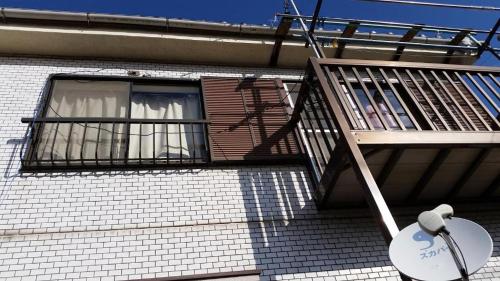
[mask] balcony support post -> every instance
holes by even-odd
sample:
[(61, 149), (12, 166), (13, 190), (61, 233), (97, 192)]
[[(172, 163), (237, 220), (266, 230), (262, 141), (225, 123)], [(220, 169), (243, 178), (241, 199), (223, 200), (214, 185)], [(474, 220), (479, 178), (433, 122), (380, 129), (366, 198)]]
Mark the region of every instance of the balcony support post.
[(336, 84), (333, 80), (327, 78), (317, 59), (311, 58), (309, 63), (313, 68), (321, 85), (321, 92), (323, 99), (328, 105), (328, 109), (339, 134), (339, 141), (345, 145), (347, 155), (357, 176), (364, 191), (365, 197), (375, 217), (387, 244), (389, 244), (399, 231), (398, 227), (384, 199), (357, 143), (354, 137), (351, 133), (349, 124), (345, 118), (340, 105), (335, 97), (333, 90), (341, 94), (340, 86)]

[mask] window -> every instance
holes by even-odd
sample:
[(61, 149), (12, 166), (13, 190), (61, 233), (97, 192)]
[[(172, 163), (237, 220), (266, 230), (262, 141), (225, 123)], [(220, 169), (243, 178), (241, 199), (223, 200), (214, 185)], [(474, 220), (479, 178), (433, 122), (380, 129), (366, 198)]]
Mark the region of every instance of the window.
[(54, 78), (44, 109), (42, 117), (34, 120), (30, 136), (29, 148), (23, 160), (24, 166), (85, 166), (183, 164), (204, 163), (208, 161), (208, 151), (206, 139), (206, 122), (203, 118), (202, 102), (199, 84), (195, 82), (179, 81), (138, 80), (130, 81), (116, 79), (112, 81), (94, 80), (86, 78)]

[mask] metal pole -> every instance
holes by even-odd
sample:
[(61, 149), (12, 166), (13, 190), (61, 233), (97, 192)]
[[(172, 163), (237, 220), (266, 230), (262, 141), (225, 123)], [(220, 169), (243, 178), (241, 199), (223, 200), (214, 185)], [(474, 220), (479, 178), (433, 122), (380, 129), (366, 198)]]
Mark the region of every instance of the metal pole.
[[(310, 25), (309, 32), (308, 32), (310, 35), (311, 37), (314, 33), (315, 28), (319, 14), (321, 8), (322, 2), (322, 0), (318, 0), (317, 2), (313, 16), (313, 18)], [(309, 46), (309, 42), (306, 42), (305, 48)]]
[[(409, 28), (413, 27), (417, 25), (421, 25), (423, 24), (416, 24), (397, 22), (380, 21), (370, 20), (350, 19), (346, 18), (326, 17), (319, 17), (318, 19), (325, 23), (336, 24), (348, 24), (353, 21), (358, 22), (366, 26), (380, 27), (403, 28)], [(422, 30), (427, 31), (453, 32), (459, 32), (463, 30), (459, 28), (448, 27), (428, 25), (423, 25)], [(312, 16), (301, 16), (278, 13), (277, 12), (276, 16), (287, 16), (296, 19), (302, 18), (308, 21), (312, 21)], [(491, 30), (469, 29), (472, 33), (481, 33), (488, 34)]]
[(359, 1), (373, 2), (377, 2), (395, 4), (417, 5), (435, 7), (449, 8), (470, 9), (476, 10), (491, 11), (500, 11), (500, 7), (484, 6), (461, 5), (455, 4), (436, 3), (430, 2), (411, 1), (401, 0), (361, 0)]
[[(490, 43), (494, 35), (497, 31), (500, 26), (500, 19), (498, 19), (495, 25), (491, 31), (489, 33), (486, 39), (480, 47), (479, 46), (477, 57), (480, 57), (485, 50), (490, 48)], [(491, 52), (495, 55), (497, 54), (493, 51)]]
[(303, 19), (302, 19), (298, 9), (293, 0), (289, 0), (297, 16), (299, 16), (299, 21), (302, 28), (306, 36), (306, 38), (311, 45), (314, 53), (317, 58), (324, 58), (325, 56), (323, 52), (315, 40), (313, 35), (308, 33), (310, 32), (309, 31)]

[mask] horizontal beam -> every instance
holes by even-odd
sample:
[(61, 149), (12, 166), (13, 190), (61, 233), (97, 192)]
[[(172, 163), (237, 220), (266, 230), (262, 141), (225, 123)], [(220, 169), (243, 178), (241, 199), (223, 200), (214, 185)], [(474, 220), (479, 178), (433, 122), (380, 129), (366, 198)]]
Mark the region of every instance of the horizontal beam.
[(431, 49), (456, 50), (460, 50), (475, 51), (479, 48), (475, 46), (458, 46), (428, 43), (410, 42), (395, 41), (374, 39), (354, 38), (347, 38), (331, 36), (318, 35), (317, 38), (320, 39), (325, 39), (342, 43), (364, 44), (371, 45), (381, 45), (396, 46), (415, 47), (419, 47)]
[(479, 147), (483, 146), (500, 147), (500, 132), (491, 132), (487, 131), (481, 132), (445, 131), (440, 132), (430, 131), (411, 132), (407, 131), (403, 132), (389, 131), (372, 132), (352, 131), (352, 133), (359, 146), (381, 146), (394, 147), (398, 146), (405, 147), (420, 147), (433, 146), (448, 147)]

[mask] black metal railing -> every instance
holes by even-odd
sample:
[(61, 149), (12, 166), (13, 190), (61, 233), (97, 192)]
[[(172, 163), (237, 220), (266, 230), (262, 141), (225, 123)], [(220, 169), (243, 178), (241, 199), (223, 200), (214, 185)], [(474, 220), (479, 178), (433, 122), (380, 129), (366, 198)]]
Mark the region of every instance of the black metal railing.
[(78, 167), (134, 166), (179, 165), (205, 163), (209, 161), (206, 120), (160, 119), (93, 118), (75, 118), (47, 117), (45, 118), (23, 118), (21, 122), (29, 124), (26, 134), (25, 142), (21, 150), (21, 158), (23, 167)]

